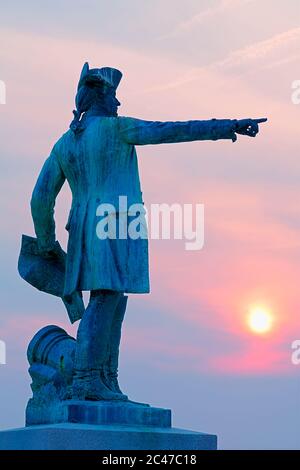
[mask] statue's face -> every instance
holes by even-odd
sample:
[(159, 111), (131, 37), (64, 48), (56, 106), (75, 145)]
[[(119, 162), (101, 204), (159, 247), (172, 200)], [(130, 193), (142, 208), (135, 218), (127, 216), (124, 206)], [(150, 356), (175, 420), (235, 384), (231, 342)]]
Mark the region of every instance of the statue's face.
[(106, 93), (103, 97), (101, 101), (102, 108), (105, 113), (109, 116), (117, 116), (118, 114), (118, 108), (121, 104), (116, 97), (116, 93), (114, 92), (109, 92), (111, 93)]

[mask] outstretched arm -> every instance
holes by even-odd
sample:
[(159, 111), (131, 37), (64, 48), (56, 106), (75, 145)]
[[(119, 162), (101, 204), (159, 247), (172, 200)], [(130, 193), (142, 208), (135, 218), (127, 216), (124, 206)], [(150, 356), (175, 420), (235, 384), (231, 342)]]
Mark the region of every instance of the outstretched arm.
[(128, 143), (135, 145), (140, 145), (170, 143), (185, 142), (199, 140), (210, 140), (229, 139), (234, 142), (237, 138), (236, 133), (255, 137), (258, 132), (258, 124), (267, 120), (261, 119), (228, 120), (230, 119), (221, 120), (213, 119), (205, 121), (199, 120), (193, 120), (184, 122), (176, 121), (172, 122), (148, 121), (127, 117), (119, 117), (119, 129), (124, 140)]
[(53, 247), (55, 243), (55, 232), (54, 209), (56, 197), (60, 190), (65, 180), (65, 177), (62, 171), (54, 151), (52, 151), (51, 154), (44, 164), (34, 188), (31, 200), (31, 211), (39, 248), (42, 251), (50, 251)]

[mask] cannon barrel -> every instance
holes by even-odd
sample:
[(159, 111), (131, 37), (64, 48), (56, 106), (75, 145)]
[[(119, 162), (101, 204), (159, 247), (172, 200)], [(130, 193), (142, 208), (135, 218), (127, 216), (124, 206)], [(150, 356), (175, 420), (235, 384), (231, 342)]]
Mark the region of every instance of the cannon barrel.
[(69, 335), (66, 331), (59, 327), (54, 325), (50, 325), (43, 328), (37, 332), (30, 342), (28, 347), (27, 354), (28, 361), (30, 365), (39, 364), (48, 366), (60, 372), (65, 377), (72, 375), (74, 365), (76, 342), (74, 338)]

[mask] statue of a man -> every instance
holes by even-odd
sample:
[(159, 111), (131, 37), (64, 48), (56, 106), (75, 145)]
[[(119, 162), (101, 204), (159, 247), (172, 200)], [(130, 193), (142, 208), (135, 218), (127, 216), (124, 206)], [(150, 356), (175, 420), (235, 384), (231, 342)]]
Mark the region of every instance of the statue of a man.
[[(118, 362), (122, 323), (126, 307), (127, 297), (124, 293), (149, 293), (147, 238), (98, 238), (96, 231), (98, 221), (97, 210), (100, 204), (110, 204), (114, 208), (118, 208), (119, 196), (127, 196), (128, 208), (133, 204), (143, 204), (135, 145), (171, 143), (201, 140), (236, 139), (238, 134), (255, 137), (259, 130), (258, 125), (267, 119), (219, 120), (176, 122), (166, 122), (146, 121), (128, 117), (119, 117), (117, 111), (120, 104), (116, 97), (116, 91), (122, 76), (121, 71), (111, 68), (90, 69), (86, 62), (80, 76), (76, 98), (76, 108), (70, 128), (56, 143), (40, 174), (32, 195), (31, 208), (40, 253), (49, 254), (55, 245), (55, 233), (54, 210), (55, 200), (66, 179), (72, 191), (72, 205), (66, 228), (69, 233), (64, 292), (66, 298), (76, 291), (90, 291), (90, 301), (82, 317), (78, 330), (72, 393), (73, 398), (84, 400), (126, 400), (127, 396), (121, 392), (118, 382)], [(120, 224), (120, 215), (116, 209), (113, 215)]]

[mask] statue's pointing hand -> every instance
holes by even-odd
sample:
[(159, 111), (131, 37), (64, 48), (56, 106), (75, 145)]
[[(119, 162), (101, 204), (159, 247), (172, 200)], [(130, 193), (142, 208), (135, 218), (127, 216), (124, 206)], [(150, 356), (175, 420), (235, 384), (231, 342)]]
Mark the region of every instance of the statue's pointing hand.
[[(259, 131), (259, 124), (267, 121), (267, 118), (261, 118), (257, 119), (248, 119), (236, 120), (235, 125), (234, 133), (247, 136), (252, 137), (256, 137)], [(237, 140), (237, 136), (234, 134), (233, 141), (234, 142)]]

